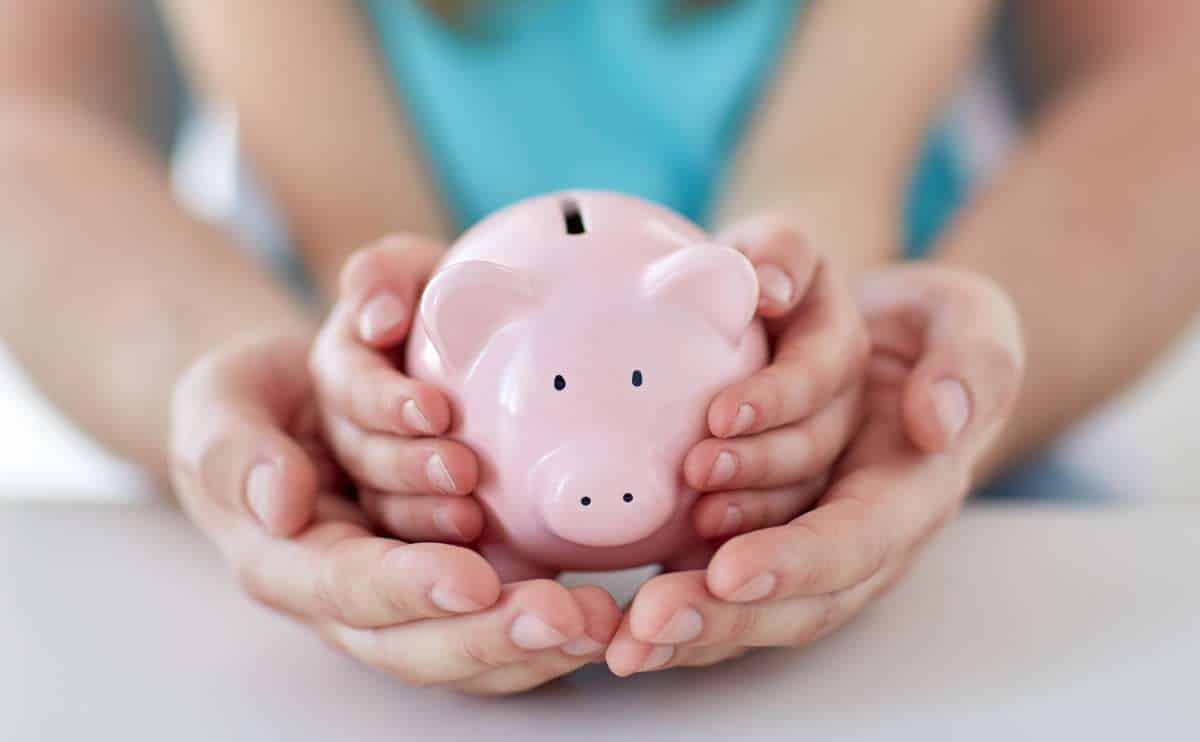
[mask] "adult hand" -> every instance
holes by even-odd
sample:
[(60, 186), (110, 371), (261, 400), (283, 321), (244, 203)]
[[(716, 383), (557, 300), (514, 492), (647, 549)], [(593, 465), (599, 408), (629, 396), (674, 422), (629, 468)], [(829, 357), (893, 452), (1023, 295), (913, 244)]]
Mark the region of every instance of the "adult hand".
[(863, 280), (858, 301), (867, 319), (872, 340), (865, 421), (817, 506), (787, 524), (739, 535), (723, 545), (705, 570), (660, 575), (641, 587), (606, 655), (613, 672), (623, 675), (684, 665), (705, 665), (736, 656), (753, 647), (804, 645), (840, 627), (902, 576), (924, 543), (956, 513), (969, 490), (974, 466), (1005, 424), (1021, 382), (1024, 354), (1016, 312), (1004, 293), (991, 283), (968, 274), (926, 266), (893, 267)]
[(308, 342), (290, 338), (266, 338), (235, 342), (200, 359), (178, 384), (173, 397), (171, 443), (173, 481), (183, 506), (197, 525), (219, 546), (250, 596), (309, 625), (323, 639), (354, 657), (417, 685), (442, 684), (473, 693), (510, 693), (536, 686), (600, 657), (619, 620), (619, 611), (609, 594), (595, 587), (569, 589), (545, 579), (502, 585), (494, 570), (475, 552), (448, 544), (403, 542), (374, 536), (360, 507), (331, 490), (334, 472), (316, 432), (313, 390), (306, 364)]

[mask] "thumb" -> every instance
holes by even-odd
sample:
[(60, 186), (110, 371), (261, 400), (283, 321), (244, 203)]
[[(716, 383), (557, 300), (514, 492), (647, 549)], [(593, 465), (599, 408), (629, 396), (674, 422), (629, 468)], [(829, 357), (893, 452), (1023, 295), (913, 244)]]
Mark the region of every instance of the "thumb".
[(173, 396), (171, 428), (172, 478), (181, 496), (254, 517), (272, 536), (292, 536), (311, 522), (318, 490), (318, 473), (312, 459), (287, 428), (311, 393), (304, 360), (306, 342), (271, 340), (246, 343), (213, 354), (199, 361), (180, 381)]
[(899, 317), (915, 332), (915, 363), (903, 390), (902, 408), (905, 430), (915, 445), (927, 453), (944, 452), (962, 443), (981, 448), (993, 438), (1005, 422), (1018, 394), (1024, 369), (1024, 349), (1016, 309), (1001, 288), (989, 280), (967, 272), (927, 266), (908, 266), (883, 271), (865, 280), (859, 297), (865, 312), (876, 320), (870, 324), (877, 327), (879, 317)]

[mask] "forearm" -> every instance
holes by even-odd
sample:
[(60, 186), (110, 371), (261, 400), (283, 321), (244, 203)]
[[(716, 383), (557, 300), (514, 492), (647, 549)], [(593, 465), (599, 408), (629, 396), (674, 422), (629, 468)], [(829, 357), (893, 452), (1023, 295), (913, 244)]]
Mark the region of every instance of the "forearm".
[(1162, 49), (1096, 73), (1045, 117), (1009, 170), (963, 218), (942, 246), (942, 261), (992, 276), (1014, 297), (1024, 324), (1028, 353), (1027, 378), (1011, 423), (978, 474), (981, 478), (1033, 450), (1132, 380), (1184, 327), (1200, 305), (1200, 218), (1195, 199), (1200, 190), (1200, 101), (1194, 93), (1199, 65), (1189, 42), (1171, 50)]
[(351, 252), (392, 232), (410, 232), (432, 238), (448, 238), (447, 224), (415, 140), (409, 132), (387, 75), (373, 47), (370, 31), (356, 2), (293, 3), (286, 0), (165, 0), (161, 3), (196, 90), (207, 98), (236, 106), (242, 142), (288, 223), (298, 249), (324, 293), (332, 297), (342, 263)]
[(125, 129), (79, 109), (23, 104), (8, 106), (0, 116), (0, 336), (39, 387), (65, 414), (111, 449), (160, 475), (165, 471), (168, 398), (176, 377), (199, 354), (230, 336), (249, 331), (309, 332), (310, 322), (277, 285), (220, 231), (189, 216), (176, 204), (167, 188), (164, 169), (153, 153)]
[(770, 94), (757, 111), (732, 172), (717, 217), (724, 224), (767, 209), (786, 213), (822, 250), (854, 272), (887, 262), (899, 253), (898, 228), (903, 189), (932, 114), (953, 89), (990, 17), (991, 0), (922, 1), (897, 4), (853, 1), (812, 3), (780, 65)]

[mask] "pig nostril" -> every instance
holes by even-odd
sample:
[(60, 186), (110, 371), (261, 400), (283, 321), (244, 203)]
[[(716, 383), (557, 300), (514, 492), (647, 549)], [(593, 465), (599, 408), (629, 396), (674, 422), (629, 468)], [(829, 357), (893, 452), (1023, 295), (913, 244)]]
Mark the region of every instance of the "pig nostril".
[(624, 494), (622, 499), (627, 503), (632, 502), (634, 498), (632, 494), (628, 492)]
[(589, 506), (591, 503), (591, 498), (587, 496), (583, 496), (580, 501), (581, 505), (585, 506)]

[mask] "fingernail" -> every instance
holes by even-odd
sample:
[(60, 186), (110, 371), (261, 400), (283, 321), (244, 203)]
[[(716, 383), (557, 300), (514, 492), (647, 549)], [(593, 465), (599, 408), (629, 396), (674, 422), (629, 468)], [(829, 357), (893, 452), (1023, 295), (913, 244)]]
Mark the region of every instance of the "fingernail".
[(756, 415), (754, 407), (747, 403), (741, 403), (738, 408), (736, 415), (729, 434), (731, 436), (741, 435), (751, 429), (755, 422)]
[(703, 628), (703, 619), (699, 612), (690, 607), (679, 609), (668, 623), (657, 635), (653, 641), (657, 644), (676, 644), (690, 641), (699, 636)]
[(246, 496), (249, 507), (261, 523), (268, 525), (276, 514), (276, 485), (278, 478), (278, 469), (274, 464), (262, 463), (254, 466), (247, 477), (246, 488)]
[(539, 618), (529, 613), (520, 615), (514, 622), (510, 630), (510, 637), (515, 645), (525, 650), (540, 650), (562, 645), (567, 641), (566, 637)]
[(591, 655), (596, 653), (603, 649), (604, 645), (588, 636), (585, 635), (569, 641), (562, 645), (561, 650), (570, 656), (579, 657)]
[(758, 267), (756, 271), (760, 290), (760, 297), (774, 304), (781, 306), (787, 306), (793, 298), (794, 284), (790, 277), (781, 269), (772, 265), (763, 265)]
[(433, 520), (438, 529), (444, 534), (457, 540), (463, 541), (467, 540), (466, 536), (458, 526), (453, 518), (450, 506), (442, 506), (435, 509), (433, 513)]
[(359, 320), (359, 332), (362, 339), (367, 342), (374, 342), (396, 328), (405, 319), (407, 312), (405, 305), (398, 297), (389, 293), (383, 293), (371, 299), (362, 309)]
[(953, 379), (947, 379), (936, 382), (933, 386), (931, 392), (936, 414), (943, 429), (951, 440), (955, 439), (965, 428), (969, 419), (970, 405), (969, 398), (965, 388), (961, 382)]
[(718, 528), (717, 536), (722, 536), (729, 535), (737, 532), (740, 528), (743, 518), (743, 514), (741, 508), (735, 505), (729, 505)]
[(665, 645), (661, 646), (656, 646), (645, 659), (638, 671), (641, 672), (653, 671), (662, 667), (671, 659), (675, 651), (674, 646)]
[(438, 584), (433, 587), (430, 594), (431, 602), (442, 610), (453, 613), (469, 613), (481, 610), (483, 606), (472, 599), (448, 587)]
[(421, 411), (415, 401), (411, 399), (404, 402), (401, 408), (401, 412), (402, 418), (406, 424), (415, 430), (429, 434), (434, 434), (433, 426)]
[(730, 480), (736, 472), (737, 464), (736, 460), (730, 452), (726, 451), (721, 451), (714, 461), (707, 482), (707, 486), (711, 488), (719, 487)]
[(448, 470), (443, 459), (440, 455), (435, 453), (430, 456), (425, 467), (427, 476), (430, 482), (437, 488), (448, 494), (456, 494), (457, 492), (455, 483)]
[(766, 573), (752, 579), (736, 591), (729, 597), (729, 601), (741, 603), (756, 601), (766, 597), (776, 587), (777, 579), (772, 573)]

